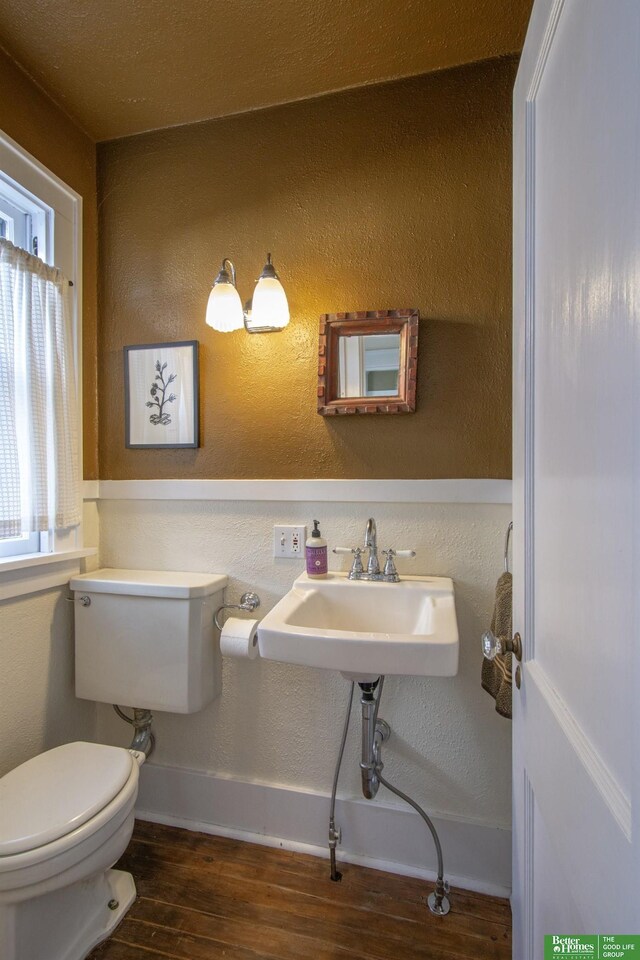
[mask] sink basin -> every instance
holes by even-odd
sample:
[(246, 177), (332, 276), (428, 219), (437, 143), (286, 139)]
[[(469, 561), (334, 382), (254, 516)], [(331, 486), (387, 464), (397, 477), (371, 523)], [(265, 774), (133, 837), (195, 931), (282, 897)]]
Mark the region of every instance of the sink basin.
[(340, 671), (355, 679), (370, 679), (382, 675), (451, 676), (457, 674), (459, 642), (452, 581), (448, 578), (407, 576), (398, 583), (350, 581), (345, 573), (331, 573), (323, 580), (310, 579), (305, 573), (296, 579), (291, 589), (261, 621), (258, 631), (260, 655), (266, 659)]

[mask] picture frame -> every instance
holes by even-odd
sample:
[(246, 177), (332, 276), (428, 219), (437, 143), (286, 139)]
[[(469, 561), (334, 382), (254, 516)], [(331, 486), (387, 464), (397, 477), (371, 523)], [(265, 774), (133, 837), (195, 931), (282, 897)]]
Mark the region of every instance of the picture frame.
[(131, 449), (158, 448), (166, 449), (195, 448), (199, 447), (199, 381), (198, 340), (131, 345), (123, 347), (125, 396), (125, 447)]

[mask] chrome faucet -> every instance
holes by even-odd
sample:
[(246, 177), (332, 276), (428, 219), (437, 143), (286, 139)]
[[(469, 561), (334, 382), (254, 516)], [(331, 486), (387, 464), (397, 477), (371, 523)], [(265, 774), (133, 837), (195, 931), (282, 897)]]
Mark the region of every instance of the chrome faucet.
[(367, 572), (368, 576), (380, 574), (380, 568), (377, 550), (377, 533), (376, 524), (374, 518), (369, 518), (366, 528), (364, 542), (364, 548), (369, 550), (369, 555), (367, 563)]
[[(412, 550), (405, 550), (397, 551), (391, 548), (383, 551), (387, 560), (381, 573), (377, 545), (377, 530), (374, 518), (369, 518), (366, 528), (363, 548), (353, 548), (337, 547), (332, 551), (337, 554), (352, 554), (354, 558), (348, 577), (351, 580), (379, 581), (392, 583), (401, 581), (395, 565), (394, 558), (399, 557), (413, 558), (417, 554)], [(362, 560), (363, 549), (368, 550), (369, 554), (365, 571)]]

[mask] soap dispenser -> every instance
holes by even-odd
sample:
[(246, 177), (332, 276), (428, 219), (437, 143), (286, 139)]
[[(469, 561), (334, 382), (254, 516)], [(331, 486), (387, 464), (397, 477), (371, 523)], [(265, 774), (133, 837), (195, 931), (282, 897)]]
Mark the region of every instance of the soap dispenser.
[(327, 542), (321, 535), (319, 528), (319, 520), (313, 520), (314, 528), (311, 535), (307, 540), (305, 548), (306, 560), (306, 571), (308, 576), (315, 579), (326, 578), (328, 570), (327, 549)]

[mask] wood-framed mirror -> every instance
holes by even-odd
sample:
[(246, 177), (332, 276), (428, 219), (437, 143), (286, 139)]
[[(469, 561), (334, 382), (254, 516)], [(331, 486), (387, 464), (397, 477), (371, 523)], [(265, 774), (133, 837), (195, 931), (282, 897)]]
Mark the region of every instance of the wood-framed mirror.
[(320, 319), (318, 378), (318, 413), (322, 415), (412, 413), (416, 407), (416, 383), (419, 313), (417, 309), (325, 314)]

